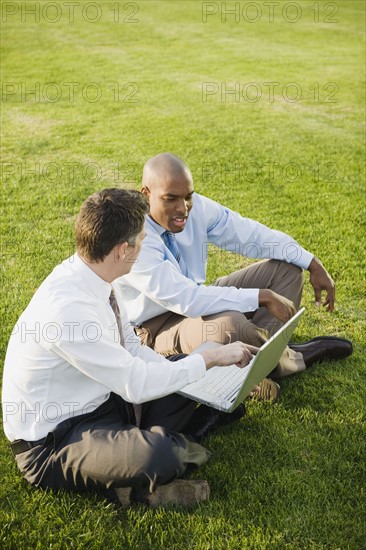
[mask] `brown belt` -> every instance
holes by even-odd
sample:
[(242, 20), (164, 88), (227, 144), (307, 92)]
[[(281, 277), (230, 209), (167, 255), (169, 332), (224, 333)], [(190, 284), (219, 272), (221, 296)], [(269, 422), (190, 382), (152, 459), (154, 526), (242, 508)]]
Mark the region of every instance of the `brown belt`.
[(44, 438), (37, 441), (16, 440), (10, 443), (11, 449), (14, 455), (15, 456), (33, 448), (37, 446), (41, 445), (45, 442), (46, 438)]

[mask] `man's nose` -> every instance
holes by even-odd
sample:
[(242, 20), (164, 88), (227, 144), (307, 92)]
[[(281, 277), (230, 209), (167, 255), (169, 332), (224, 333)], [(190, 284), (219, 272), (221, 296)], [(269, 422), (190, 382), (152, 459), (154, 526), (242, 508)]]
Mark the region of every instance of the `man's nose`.
[(183, 200), (178, 202), (176, 208), (177, 212), (187, 214), (188, 210), (188, 205), (187, 201)]

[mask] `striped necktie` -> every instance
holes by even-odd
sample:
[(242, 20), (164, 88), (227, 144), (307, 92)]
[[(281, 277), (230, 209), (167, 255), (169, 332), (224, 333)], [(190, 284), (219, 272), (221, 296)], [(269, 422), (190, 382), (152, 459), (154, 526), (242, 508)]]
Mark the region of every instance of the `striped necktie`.
[(109, 300), (109, 301), (115, 316), (117, 324), (119, 336), (120, 336), (120, 343), (123, 347), (124, 345), (124, 339), (123, 335), (122, 324), (119, 307), (116, 298), (113, 288), (110, 295)]
[[(115, 316), (117, 324), (119, 334), (120, 338), (120, 344), (124, 347), (124, 340), (120, 312), (116, 297), (113, 289), (112, 288), (109, 300), (110, 304)], [(132, 404), (126, 401), (124, 401), (126, 408), (129, 423), (134, 424), (139, 427), (140, 426), (142, 409), (140, 405)]]
[(166, 230), (162, 235), (164, 243), (174, 256), (180, 267), (181, 273), (188, 277), (188, 271), (185, 263), (180, 251), (174, 234)]

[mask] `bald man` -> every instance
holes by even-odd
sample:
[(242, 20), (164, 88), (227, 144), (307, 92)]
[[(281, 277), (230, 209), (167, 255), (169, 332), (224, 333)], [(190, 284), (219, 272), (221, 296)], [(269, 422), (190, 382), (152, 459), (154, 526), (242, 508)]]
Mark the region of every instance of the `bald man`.
[[(320, 261), (285, 233), (273, 230), (254, 220), (247, 218), (195, 192), (191, 172), (183, 161), (171, 153), (162, 153), (148, 160), (143, 169), (142, 193), (148, 198), (150, 208), (146, 223), (147, 236), (143, 243), (139, 261), (134, 264), (130, 274), (120, 279), (127, 307), (131, 313), (131, 318), (142, 341), (160, 353), (166, 355), (191, 352), (203, 343), (211, 342), (223, 344), (237, 340), (257, 346), (261, 345), (294, 315), (300, 304), (304, 280), (303, 270), (309, 270), (317, 307), (321, 304), (330, 312), (334, 310), (335, 292), (334, 282)], [(304, 344), (288, 346), (272, 375), (272, 379), (299, 372), (317, 361), (343, 359), (352, 353), (352, 344), (348, 340), (332, 337), (318, 337)], [(211, 285), (205, 286), (208, 252), (208, 243), (246, 257), (267, 260), (255, 262), (248, 267), (218, 279)], [(326, 297), (322, 303), (322, 291)]]

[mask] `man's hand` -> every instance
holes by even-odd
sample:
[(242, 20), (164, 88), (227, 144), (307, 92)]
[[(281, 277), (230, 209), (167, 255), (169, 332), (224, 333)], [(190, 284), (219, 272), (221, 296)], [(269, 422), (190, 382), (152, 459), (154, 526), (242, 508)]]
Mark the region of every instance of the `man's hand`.
[(220, 346), (201, 352), (201, 353), (206, 363), (206, 368), (208, 369), (214, 366), (228, 366), (234, 364), (240, 367), (246, 366), (251, 360), (253, 355), (257, 352), (258, 348), (238, 341), (233, 343), (222, 346)]
[(259, 292), (259, 306), (265, 306), (269, 313), (284, 323), (290, 320), (296, 313), (296, 309), (294, 303), (285, 297), (276, 293), (269, 289), (261, 289)]
[[(314, 257), (311, 262), (308, 268), (310, 275), (310, 282), (314, 289), (315, 299), (315, 305), (319, 307), (321, 304), (327, 307), (327, 311), (331, 312), (334, 310), (335, 294), (335, 286), (334, 282), (329, 274), (324, 267), (321, 262), (318, 258)], [(321, 302), (322, 298), (322, 291), (326, 291), (326, 298), (324, 302)]]

